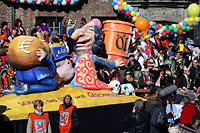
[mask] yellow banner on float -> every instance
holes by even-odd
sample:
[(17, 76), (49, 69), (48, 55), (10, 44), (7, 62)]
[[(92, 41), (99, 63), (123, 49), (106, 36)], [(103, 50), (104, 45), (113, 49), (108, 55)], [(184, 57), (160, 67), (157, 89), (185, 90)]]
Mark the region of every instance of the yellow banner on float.
[(7, 116), (11, 121), (13, 120), (28, 119), (28, 115), (30, 112), (34, 112), (34, 110), (33, 105), (35, 100), (42, 100), (44, 103), (44, 109), (43, 107), (44, 112), (47, 111), (58, 111), (59, 109), (59, 105), (63, 103), (63, 99), (66, 94), (70, 94), (72, 96), (74, 103), (77, 107), (78, 108), (84, 108), (100, 106), (116, 104), (120, 104), (133, 102), (137, 99), (143, 99), (140, 97), (135, 96), (117, 95), (115, 94), (110, 91), (106, 90), (88, 90), (80, 88), (76, 88), (69, 86), (65, 86), (55, 91), (41, 93), (37, 93), (26, 95), (18, 96), (14, 94), (10, 95), (7, 95), (1, 98), (0, 99), (0, 109), (1, 111), (1, 106), (7, 107), (6, 111), (2, 114)]

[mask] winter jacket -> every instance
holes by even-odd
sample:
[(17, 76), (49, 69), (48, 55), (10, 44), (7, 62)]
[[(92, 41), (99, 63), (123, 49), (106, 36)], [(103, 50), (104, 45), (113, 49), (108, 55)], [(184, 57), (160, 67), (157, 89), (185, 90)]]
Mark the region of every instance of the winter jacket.
[(181, 113), (180, 119), (180, 123), (183, 124), (192, 123), (192, 119), (195, 114), (197, 114), (197, 111), (196, 106), (197, 105), (193, 104), (190, 103), (185, 105), (184, 104), (183, 109)]

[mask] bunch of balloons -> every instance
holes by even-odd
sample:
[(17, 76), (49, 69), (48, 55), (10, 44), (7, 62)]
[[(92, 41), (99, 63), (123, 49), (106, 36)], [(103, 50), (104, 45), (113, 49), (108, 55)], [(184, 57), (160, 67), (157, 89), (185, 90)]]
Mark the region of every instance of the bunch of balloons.
[(139, 12), (138, 11), (138, 10), (128, 4), (123, 0), (113, 0), (112, 5), (114, 9), (115, 10), (116, 10), (121, 14), (127, 18), (128, 18), (128, 20), (135, 24), (136, 28), (141, 32), (144, 34), (146, 34), (147, 33), (149, 28), (153, 28), (158, 31), (156, 32), (161, 32), (163, 37), (167, 37), (172, 36), (186, 34), (186, 32), (191, 30), (193, 27), (197, 26), (200, 21), (200, 6), (194, 3), (189, 6), (188, 9), (189, 18), (185, 18), (184, 21), (183, 21), (178, 24), (167, 25), (157, 24), (157, 23), (152, 21)]
[(30, 4), (45, 5), (51, 5), (49, 6), (53, 5), (57, 5), (60, 6), (60, 5), (64, 6), (69, 5), (77, 5), (79, 1), (80, 0), (11, 0), (11, 2), (20, 3), (28, 4), (26, 3)]

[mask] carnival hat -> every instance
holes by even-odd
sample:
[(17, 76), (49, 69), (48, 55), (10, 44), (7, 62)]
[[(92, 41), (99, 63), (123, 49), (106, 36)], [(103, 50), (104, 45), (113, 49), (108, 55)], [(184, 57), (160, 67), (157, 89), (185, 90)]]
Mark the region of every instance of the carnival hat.
[(169, 57), (175, 54), (173, 52), (169, 52), (168, 55)]
[(148, 34), (146, 34), (145, 36), (144, 34), (144, 39), (150, 38), (152, 36)]

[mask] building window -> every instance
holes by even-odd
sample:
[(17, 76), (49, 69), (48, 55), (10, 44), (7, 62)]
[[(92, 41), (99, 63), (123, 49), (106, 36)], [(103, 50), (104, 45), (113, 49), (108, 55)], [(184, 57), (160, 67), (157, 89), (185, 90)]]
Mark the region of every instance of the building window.
[(44, 20), (42, 19), (47, 19), (48, 24), (47, 24), (51, 30), (52, 31), (56, 31), (60, 34), (61, 34), (62, 28), (62, 23), (63, 17), (36, 17), (36, 22), (39, 23), (40, 23)]

